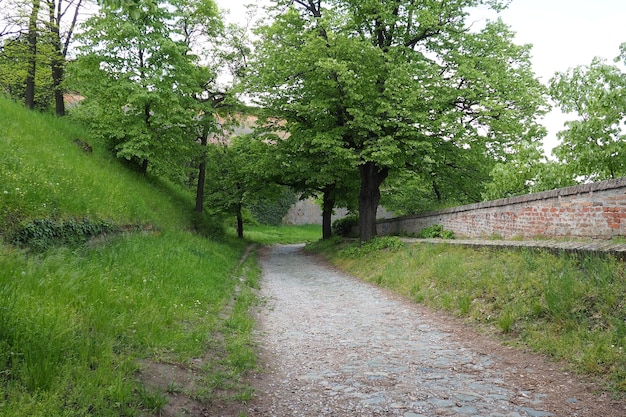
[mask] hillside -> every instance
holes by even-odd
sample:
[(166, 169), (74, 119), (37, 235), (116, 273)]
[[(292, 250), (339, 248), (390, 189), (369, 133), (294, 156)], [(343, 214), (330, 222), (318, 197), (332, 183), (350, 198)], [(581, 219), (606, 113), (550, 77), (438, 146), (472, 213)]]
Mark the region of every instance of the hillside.
[(107, 152), (101, 144), (93, 142), (84, 130), (72, 124), (67, 119), (59, 120), (52, 116), (29, 112), (23, 107), (4, 98), (0, 98), (0, 160), (0, 230), (9, 231), (21, 221), (48, 217), (61, 218), (75, 217), (108, 220), (121, 224), (148, 223), (159, 229), (179, 229), (187, 227), (191, 219), (189, 207), (193, 207), (189, 195), (155, 180), (151, 181), (127, 169)]
[[(161, 414), (173, 402), (185, 402), (189, 408), (211, 409), (217, 403), (231, 403), (233, 397), (246, 398), (246, 388), (240, 384), (241, 375), (255, 363), (249, 343), (250, 319), (246, 307), (254, 297), (246, 296), (258, 275), (253, 253), (240, 265), (245, 248), (242, 242), (217, 242), (191, 232), (193, 202), (190, 193), (152, 178), (141, 176), (129, 170), (70, 120), (31, 112), (8, 100), (0, 97), (0, 278), (0, 414), (4, 416), (124, 416)], [(153, 385), (155, 372), (168, 366), (178, 369), (186, 387)], [(7, 243), (17, 236), (27, 236), (38, 242), (36, 251)], [(69, 245), (49, 245), (48, 237), (59, 238), (58, 234), (80, 233), (80, 239), (64, 239)], [(84, 237), (102, 230), (107, 231), (106, 239), (96, 239), (84, 244)]]

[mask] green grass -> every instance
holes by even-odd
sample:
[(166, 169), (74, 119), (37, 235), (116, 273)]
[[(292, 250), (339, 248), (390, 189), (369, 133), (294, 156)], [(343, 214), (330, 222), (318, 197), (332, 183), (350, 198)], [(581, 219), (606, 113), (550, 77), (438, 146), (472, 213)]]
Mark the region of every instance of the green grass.
[(625, 264), (614, 259), (594, 257), (583, 258), (528, 250), (473, 249), (449, 245), (416, 244), (399, 246), (388, 241), (383, 245), (375, 242), (360, 249), (338, 242), (312, 245), (339, 267), (365, 280), (391, 289), (411, 300), (464, 317), (501, 334), (506, 334), (506, 339), (550, 355), (557, 360), (566, 361), (573, 370), (600, 378), (616, 393), (626, 394), (626, 268)]
[(317, 225), (287, 226), (279, 226), (247, 225), (244, 228), (244, 238), (248, 240), (262, 244), (287, 244), (318, 241), (322, 236), (322, 231), (321, 226)]
[[(239, 281), (233, 269), (241, 255), (241, 247), (221, 244), (184, 232), (168, 232), (160, 234), (138, 234), (116, 237), (109, 242), (78, 250), (59, 248), (34, 257), (12, 252), (5, 247), (0, 258), (0, 327), (1, 359), (0, 387), (5, 393), (0, 408), (5, 415), (137, 415), (139, 411), (152, 408), (146, 401), (145, 389), (136, 380), (137, 358), (156, 362), (185, 364), (214, 347), (218, 350), (223, 336), (218, 314), (232, 298)], [(254, 362), (231, 364), (226, 358), (222, 366), (239, 370), (248, 369)], [(41, 398), (45, 398), (45, 414), (21, 405), (31, 403), (39, 407)]]
[[(83, 218), (113, 220), (119, 224), (150, 224), (161, 229), (181, 229), (188, 227), (192, 214), (189, 208), (189, 193), (154, 179), (147, 181), (145, 177), (126, 169), (98, 143), (90, 140), (86, 131), (64, 119), (59, 119), (51, 115), (34, 113), (0, 96), (0, 214), (0, 232), (7, 234), (22, 222), (42, 218)], [(88, 154), (73, 142), (77, 137), (92, 145), (93, 151)]]

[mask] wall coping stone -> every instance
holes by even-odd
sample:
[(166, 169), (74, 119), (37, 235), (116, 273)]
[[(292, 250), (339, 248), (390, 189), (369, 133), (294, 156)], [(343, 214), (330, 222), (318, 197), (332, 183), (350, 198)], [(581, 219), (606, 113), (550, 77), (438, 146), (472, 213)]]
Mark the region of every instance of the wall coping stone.
[(401, 238), (402, 241), (411, 244), (421, 243), (459, 245), (460, 246), (494, 248), (498, 247), (511, 248), (522, 248), (544, 250), (556, 253), (582, 254), (589, 255), (610, 255), (621, 260), (626, 260), (626, 244), (602, 240), (582, 241), (544, 240), (495, 240), (473, 239), (452, 239), (430, 238)]
[(421, 218), (445, 214), (449, 214), (482, 209), (518, 204), (524, 204), (529, 202), (549, 199), (589, 193), (626, 187), (626, 177), (591, 183), (581, 184), (573, 186), (535, 193), (488, 201), (430, 211), (387, 219), (379, 220), (378, 224), (394, 222), (400, 220)]

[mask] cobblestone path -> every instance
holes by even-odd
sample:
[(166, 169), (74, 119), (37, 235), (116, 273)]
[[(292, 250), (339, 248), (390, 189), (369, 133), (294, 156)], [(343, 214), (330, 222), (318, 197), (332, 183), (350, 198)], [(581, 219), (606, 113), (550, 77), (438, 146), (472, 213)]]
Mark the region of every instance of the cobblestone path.
[(263, 268), (262, 295), (266, 302), (258, 318), (258, 339), (266, 369), (256, 377), (257, 398), (248, 405), (248, 416), (398, 416), (409, 417), (457, 415), (461, 416), (520, 417), (604, 415), (626, 415), (623, 405), (612, 403), (606, 398), (591, 398), (588, 387), (572, 381), (571, 377), (547, 365), (541, 372), (520, 353), (494, 342), (479, 342), (478, 333), (466, 329), (461, 336), (449, 325), (421, 307), (403, 300), (383, 290), (357, 280), (325, 265), (315, 257), (304, 254), (298, 245), (270, 247), (260, 260)]

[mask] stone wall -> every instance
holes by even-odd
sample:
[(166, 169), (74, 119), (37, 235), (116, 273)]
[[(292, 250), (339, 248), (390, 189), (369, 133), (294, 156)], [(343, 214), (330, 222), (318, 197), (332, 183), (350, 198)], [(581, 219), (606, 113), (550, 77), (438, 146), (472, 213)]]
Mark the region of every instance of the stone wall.
[[(322, 224), (322, 211), (319, 205), (315, 203), (312, 199), (298, 200), (289, 210), (287, 214), (283, 218), (283, 224), (287, 225)], [(336, 209), (332, 218), (333, 220), (347, 216), (347, 209)]]
[(378, 235), (416, 233), (429, 226), (436, 224), (442, 225), (446, 229), (454, 231), (457, 236), (474, 238), (498, 235), (504, 238), (519, 237), (527, 238), (536, 237), (571, 237), (610, 238), (616, 236), (626, 236), (626, 178), (580, 185), (538, 193), (456, 207), (414, 215), (378, 221)]
[[(287, 225), (322, 224), (322, 211), (319, 205), (312, 199), (298, 200), (289, 210), (287, 214), (283, 218), (283, 224)], [(341, 208), (337, 208), (332, 218), (333, 221), (337, 219), (345, 217), (348, 213), (347, 209)], [(380, 219), (393, 217), (393, 214), (387, 211), (383, 207), (379, 207), (378, 210), (377, 215)]]

